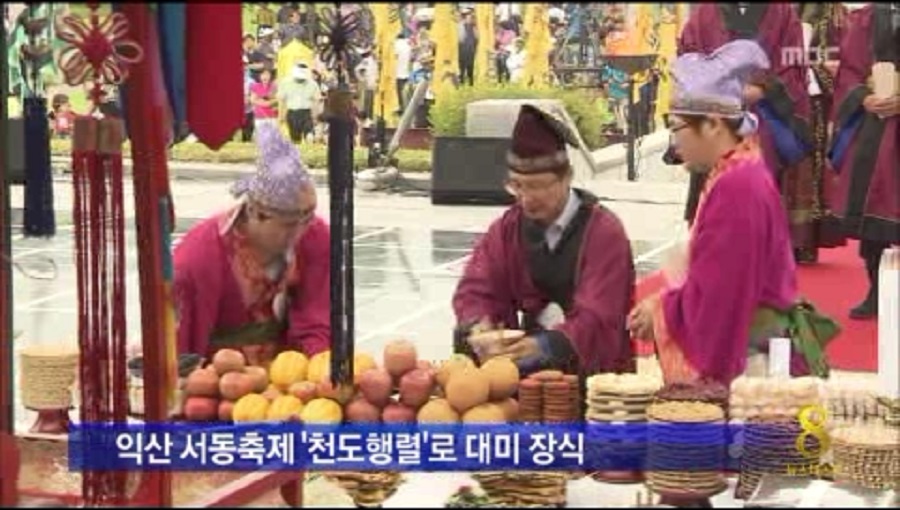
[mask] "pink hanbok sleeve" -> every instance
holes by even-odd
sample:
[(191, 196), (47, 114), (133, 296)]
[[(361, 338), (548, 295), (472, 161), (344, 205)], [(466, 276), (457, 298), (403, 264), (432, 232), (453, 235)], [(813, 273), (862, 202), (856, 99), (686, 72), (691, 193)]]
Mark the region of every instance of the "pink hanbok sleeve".
[(174, 266), (173, 295), (177, 321), (177, 340), (179, 353), (208, 354), (210, 338), (216, 325), (222, 288), (222, 269), (225, 257), (216, 230), (218, 222), (207, 220), (189, 232), (174, 251), (173, 262)]
[[(748, 173), (734, 171), (734, 175), (724, 175), (709, 192), (695, 224), (686, 278), (681, 286), (667, 290), (661, 296), (655, 331), (664, 349), (668, 340), (676, 342), (693, 371), (719, 380), (730, 381), (744, 370), (748, 349), (748, 333), (757, 304), (761, 283), (765, 277), (765, 269), (761, 265), (766, 247), (758, 245), (757, 240), (765, 237), (765, 219), (758, 213), (765, 208), (761, 203), (764, 198), (747, 192), (752, 184), (746, 177)], [(754, 164), (747, 161), (736, 164)]]
[(510, 282), (507, 259), (504, 247), (504, 216), (489, 227), (488, 231), (477, 243), (458, 283), (452, 302), (458, 324), (463, 324), (477, 322), (486, 317), (495, 323), (508, 320), (512, 308)]

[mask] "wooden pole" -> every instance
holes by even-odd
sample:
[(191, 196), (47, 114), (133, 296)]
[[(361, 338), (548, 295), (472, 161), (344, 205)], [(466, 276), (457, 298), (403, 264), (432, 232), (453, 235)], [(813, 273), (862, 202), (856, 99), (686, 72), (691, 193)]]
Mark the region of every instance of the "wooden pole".
[[(167, 182), (168, 176), (164, 130), (168, 124), (164, 120), (164, 105), (159, 103), (154, 92), (154, 76), (160, 71), (153, 65), (158, 61), (150, 56), (155, 53), (157, 41), (153, 35), (155, 19), (151, 14), (148, 4), (124, 3), (116, 7), (128, 18), (131, 36), (144, 50), (144, 58), (130, 69), (130, 77), (126, 83), (124, 108), (126, 118), (132, 120), (127, 125), (132, 152), (135, 207), (142, 331), (141, 337), (144, 361), (145, 417), (146, 422), (163, 422), (168, 420), (167, 381), (167, 357), (163, 316), (163, 269), (161, 257), (162, 237), (159, 210), (167, 194), (160, 187), (160, 182)], [(144, 471), (134, 503), (160, 507), (172, 507), (172, 473), (168, 471)]]

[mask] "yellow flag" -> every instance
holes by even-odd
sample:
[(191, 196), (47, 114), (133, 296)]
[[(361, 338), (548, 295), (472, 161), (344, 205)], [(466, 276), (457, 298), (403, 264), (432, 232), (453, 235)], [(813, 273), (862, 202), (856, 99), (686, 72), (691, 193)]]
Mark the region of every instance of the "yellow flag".
[(482, 83), (488, 81), (493, 64), (492, 54), (493, 54), (495, 38), (494, 13), (494, 4), (486, 3), (480, 3), (475, 5), (475, 13), (478, 36), (478, 44), (475, 63), (475, 83)]
[(659, 60), (658, 64), (661, 74), (657, 93), (656, 112), (657, 125), (661, 125), (663, 117), (669, 110), (672, 92), (671, 66), (676, 57), (677, 41), (679, 30), (679, 14), (676, 7), (676, 12), (664, 12), (659, 27), (658, 35), (659, 45), (658, 55)]
[(436, 3), (434, 9), (434, 17), (432, 27), (432, 34), (435, 45), (435, 62), (432, 83), (432, 91), (436, 102), (440, 102), (444, 92), (454, 87), (459, 70), (459, 36), (458, 32), (459, 22), (454, 12), (454, 4), (446, 3)]
[(394, 45), (401, 28), (401, 24), (399, 19), (396, 4), (372, 3), (371, 7), (375, 26), (375, 50), (379, 63), (379, 77), (378, 88), (373, 103), (373, 112), (375, 117), (380, 117), (383, 112), (386, 125), (393, 126), (397, 120), (397, 116), (393, 113), (399, 108), (396, 83), (396, 60), (394, 52)]
[(526, 26), (525, 52), (525, 60), (522, 71), (522, 83), (527, 86), (539, 88), (549, 83), (549, 75), (550, 71), (549, 60), (551, 49), (551, 36), (549, 26), (549, 13), (547, 4), (539, 3), (528, 3), (526, 7), (526, 13), (523, 18), (529, 20), (531, 24)]
[(687, 22), (689, 18), (690, 14), (690, 4), (684, 3), (676, 3), (677, 23), (677, 36), (680, 37), (681, 31)]

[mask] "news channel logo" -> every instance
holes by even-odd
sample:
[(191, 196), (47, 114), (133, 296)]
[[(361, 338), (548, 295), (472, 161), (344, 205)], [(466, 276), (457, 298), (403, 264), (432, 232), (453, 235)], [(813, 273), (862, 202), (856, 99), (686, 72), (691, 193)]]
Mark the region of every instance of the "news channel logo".
[(831, 46), (807, 48), (800, 46), (788, 46), (781, 49), (781, 61), (783, 67), (816, 67), (821, 66), (830, 61), (838, 61), (840, 58), (840, 48), (837, 46)]
[(822, 457), (830, 450), (831, 440), (827, 430), (828, 416), (827, 408), (821, 405), (809, 405), (802, 408), (797, 416), (802, 431), (795, 440), (795, 448), (805, 461), (799, 464), (786, 464), (786, 475), (791, 476), (831, 476), (835, 468), (829, 464), (822, 464)]

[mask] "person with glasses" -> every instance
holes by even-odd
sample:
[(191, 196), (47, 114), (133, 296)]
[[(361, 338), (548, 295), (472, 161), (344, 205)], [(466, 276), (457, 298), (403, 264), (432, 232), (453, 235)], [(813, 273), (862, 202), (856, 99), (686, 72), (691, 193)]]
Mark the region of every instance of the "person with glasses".
[(265, 365), (285, 346), (311, 356), (328, 349), (330, 342), (329, 227), (316, 213), (317, 200), (314, 182), (301, 160), (297, 148), (282, 136), (276, 125), (265, 124), (258, 127), (257, 138), (260, 153), (257, 172), (239, 180), (231, 190), (240, 201), (229, 210), (202, 221), (190, 229), (175, 249), (173, 293), (176, 305), (179, 353), (194, 353), (209, 357), (222, 347), (242, 350), (250, 364)]
[[(808, 58), (804, 50), (803, 29), (797, 10), (791, 3), (776, 2), (760, 3), (718, 3), (697, 3), (680, 35), (677, 51), (679, 55), (689, 53), (711, 53), (726, 43), (737, 40), (750, 40), (758, 43), (767, 55), (770, 65), (768, 69), (748, 78), (743, 100), (760, 119), (758, 136), (761, 150), (770, 171), (775, 175), (787, 207), (796, 259), (802, 263), (815, 263), (819, 245), (816, 203), (818, 182), (815, 178), (813, 160), (814, 140), (810, 125), (810, 100), (808, 90)], [(685, 219), (690, 223), (694, 218), (697, 201), (703, 186), (703, 174), (692, 174)]]
[(692, 53), (680, 56), (673, 66), (674, 94), (666, 121), (674, 137), (675, 149), (691, 171), (706, 172), (683, 268), (667, 268), (667, 289), (642, 301), (630, 314), (629, 325), (636, 339), (654, 341), (666, 384), (713, 380), (728, 386), (740, 374), (765, 375), (769, 337), (793, 338), (792, 375), (828, 375), (823, 342), (834, 336), (819, 338), (798, 323), (831, 325), (826, 318), (820, 317), (810, 305), (799, 299), (790, 231), (778, 187), (757, 140), (757, 117), (748, 111), (742, 97), (747, 78), (770, 66), (765, 52), (754, 41), (740, 40), (725, 44), (711, 54)]
[[(635, 368), (634, 352), (626, 326), (627, 313), (634, 301), (635, 273), (629, 240), (619, 218), (599, 203), (598, 198), (587, 191), (572, 187), (573, 173), (567, 150), (568, 145), (577, 146), (574, 133), (554, 115), (531, 105), (523, 105), (514, 128), (507, 158), (508, 173), (507, 189), (516, 199), (516, 203), (490, 225), (487, 232), (476, 245), (455, 291), (452, 302), (458, 326), (455, 331), (455, 350), (483, 363), (492, 356), (511, 356), (523, 374), (551, 367), (577, 376), (603, 372), (633, 372)], [(485, 350), (476, 350), (468, 341), (473, 333), (504, 328), (524, 330), (528, 335), (508, 343), (498, 339), (499, 344)]]

